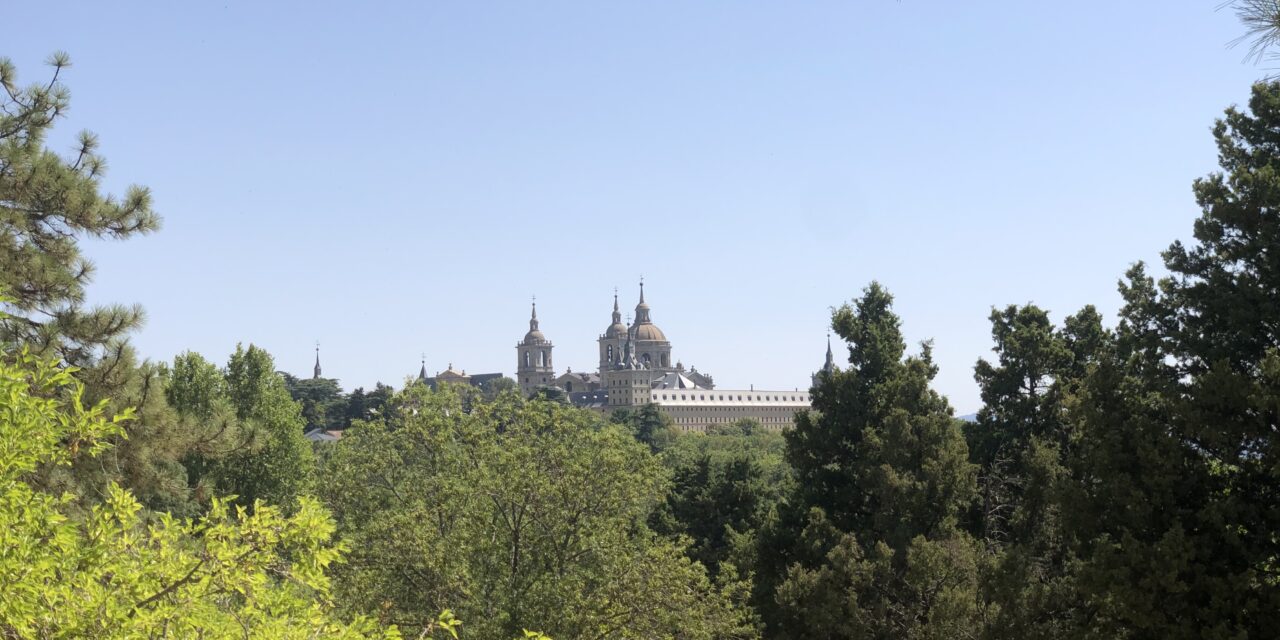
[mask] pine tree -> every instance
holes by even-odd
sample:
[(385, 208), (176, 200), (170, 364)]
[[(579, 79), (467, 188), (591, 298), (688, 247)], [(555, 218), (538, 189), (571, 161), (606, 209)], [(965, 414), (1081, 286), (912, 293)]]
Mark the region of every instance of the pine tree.
[(52, 78), (46, 83), (19, 89), (14, 65), (7, 59), (0, 59), (0, 231), (0, 292), (12, 298), (0, 307), (9, 316), (0, 318), (0, 342), (26, 344), (33, 352), (48, 355), (78, 367), (92, 364), (104, 356), (114, 360), (123, 352), (122, 337), (142, 323), (142, 308), (116, 305), (86, 308), (85, 287), (93, 277), (93, 264), (82, 255), (76, 242), (85, 237), (123, 239), (157, 230), (160, 218), (152, 211), (149, 190), (134, 185), (119, 199), (101, 192), (100, 180), (106, 169), (106, 161), (98, 152), (98, 138), (87, 131), (79, 135), (77, 147), (67, 159), (45, 146), (46, 137), (57, 120), (65, 116), (71, 99), (60, 75), (71, 65), (66, 53), (51, 55)]

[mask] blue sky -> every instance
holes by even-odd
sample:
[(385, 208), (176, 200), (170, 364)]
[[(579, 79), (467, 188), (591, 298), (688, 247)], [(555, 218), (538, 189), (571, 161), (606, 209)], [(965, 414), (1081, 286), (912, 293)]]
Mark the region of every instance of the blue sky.
[(1244, 31), (1218, 0), (1148, 3), (865, 0), (858, 2), (680, 2), (128, 3), (13, 3), (0, 52), (17, 63), (24, 83), (48, 77), (40, 61), (58, 48), (71, 54), (72, 109), (49, 143), (67, 150), (79, 128), (95, 131), (111, 167), (105, 185), (116, 193), (132, 182), (150, 186), (165, 226), (159, 234), (122, 243), (90, 242), (98, 270), (92, 301), (142, 303), (150, 318), (134, 342), (145, 356), (161, 359), (192, 349), (222, 362), (238, 341), (267, 347), (283, 370), (309, 373), (314, 340), (321, 341), (324, 371), (347, 387), (403, 382), (426, 352), (428, 370), (512, 371), (534, 293), (543, 330), (556, 344), (556, 368), (592, 369), (616, 285), (629, 312), (643, 273), (654, 320), (672, 339), (676, 358), (713, 374), (721, 387), (802, 388), (822, 359), (829, 308), (855, 297), (874, 278), (890, 288), (910, 340), (934, 339), (939, 388), (963, 414), (980, 406), (971, 367), (989, 353), (991, 306), (1035, 302), (1060, 318), (1091, 302), (1114, 321), (1116, 280), (1132, 261), (1154, 261), (1174, 238), (1188, 238), (1196, 214), (1190, 183), (1217, 166), (1210, 125), (1226, 106), (1247, 100), (1249, 83), (1266, 73), (1225, 45)]

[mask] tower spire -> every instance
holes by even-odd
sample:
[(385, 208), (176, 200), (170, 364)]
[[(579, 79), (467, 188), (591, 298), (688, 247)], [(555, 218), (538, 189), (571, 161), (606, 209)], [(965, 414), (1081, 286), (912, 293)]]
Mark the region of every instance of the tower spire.
[(319, 356), (319, 343), (317, 340), (315, 347), (315, 354), (316, 354), (314, 367), (313, 374), (313, 379), (320, 379), (322, 371)]
[(616, 324), (621, 322), (621, 316), (618, 303), (618, 294), (616, 286), (614, 289), (614, 296), (612, 316), (612, 322)]
[(425, 352), (421, 356), (421, 366), (419, 374), (419, 380), (425, 380), (427, 377), (425, 367)]
[(826, 357), (824, 366), (824, 370), (830, 372), (835, 370), (834, 358), (831, 346), (830, 332), (827, 333), (827, 343)]
[(651, 323), (649, 308), (645, 300), (643, 275), (640, 280), (640, 295), (639, 302), (636, 307), (635, 325), (647, 324)]
[(530, 323), (530, 330), (533, 331), (538, 329), (538, 322), (536, 314), (536, 294), (532, 299), (532, 307)]
[(624, 346), (624, 356), (623, 367), (627, 369), (634, 369), (636, 364), (632, 343), (632, 335), (634, 331), (634, 327), (627, 330), (627, 337)]

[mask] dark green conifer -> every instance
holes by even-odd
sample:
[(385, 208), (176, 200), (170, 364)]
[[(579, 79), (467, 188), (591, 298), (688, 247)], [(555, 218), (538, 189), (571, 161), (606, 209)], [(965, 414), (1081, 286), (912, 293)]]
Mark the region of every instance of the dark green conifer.
[(45, 83), (19, 88), (15, 66), (7, 59), (0, 59), (0, 196), (0, 292), (11, 298), (0, 307), (7, 315), (0, 318), (0, 341), (25, 344), (36, 353), (54, 356), (71, 365), (83, 367), (124, 356), (123, 336), (140, 325), (143, 315), (139, 306), (85, 307), (85, 287), (94, 274), (93, 264), (83, 256), (78, 243), (82, 238), (124, 239), (157, 230), (160, 218), (152, 211), (150, 193), (145, 187), (131, 186), (121, 199), (102, 193), (100, 184), (107, 162), (98, 152), (98, 137), (86, 131), (79, 135), (76, 147), (67, 158), (44, 146), (50, 130), (69, 108), (70, 94), (60, 77), (71, 61), (65, 53), (55, 53), (49, 60), (53, 76)]

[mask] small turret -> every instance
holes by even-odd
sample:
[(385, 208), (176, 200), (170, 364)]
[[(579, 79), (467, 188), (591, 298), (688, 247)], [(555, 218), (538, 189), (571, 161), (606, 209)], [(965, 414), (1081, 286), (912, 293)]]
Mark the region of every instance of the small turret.
[(827, 340), (827, 348), (825, 356), (825, 361), (823, 367), (817, 372), (813, 374), (811, 379), (813, 387), (816, 387), (822, 382), (824, 375), (829, 376), (837, 372), (838, 368), (835, 364), (834, 357), (831, 345), (830, 333), (828, 333)]

